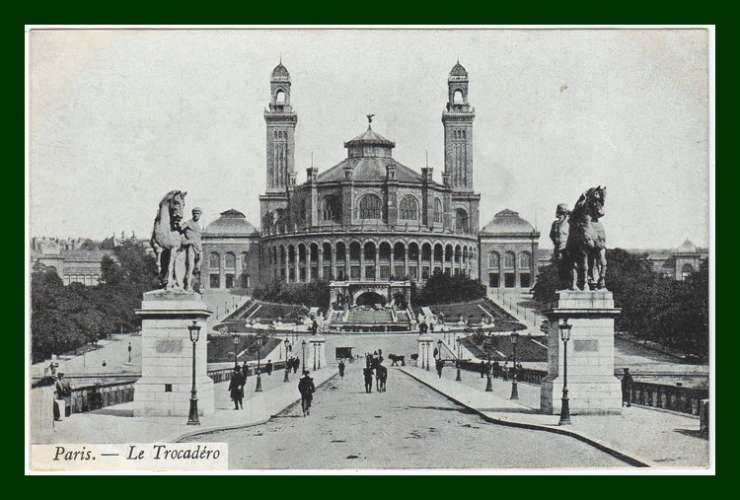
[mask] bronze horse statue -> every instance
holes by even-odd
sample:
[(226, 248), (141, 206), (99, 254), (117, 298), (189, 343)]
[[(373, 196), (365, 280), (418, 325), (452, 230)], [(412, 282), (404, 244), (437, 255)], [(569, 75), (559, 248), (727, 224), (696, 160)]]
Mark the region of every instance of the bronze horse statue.
[(568, 222), (569, 226), (563, 265), (569, 266), (572, 271), (572, 277), (571, 290), (586, 290), (587, 284), (589, 289), (604, 289), (607, 265), (606, 254), (606, 239), (604, 227), (599, 219), (605, 215), (605, 207), (606, 187), (599, 186), (589, 189), (579, 197), (574, 208), (570, 213)]
[(181, 226), (184, 209), (186, 192), (174, 190), (167, 193), (160, 202), (150, 242), (155, 254), (157, 270), (162, 287), (168, 289), (182, 288), (189, 289), (190, 284), (185, 282), (182, 278), (188, 274), (186, 270), (183, 274), (182, 269), (190, 265), (192, 268), (192, 263), (185, 262), (186, 257), (193, 252), (186, 252), (186, 247), (183, 243), (183, 232)]

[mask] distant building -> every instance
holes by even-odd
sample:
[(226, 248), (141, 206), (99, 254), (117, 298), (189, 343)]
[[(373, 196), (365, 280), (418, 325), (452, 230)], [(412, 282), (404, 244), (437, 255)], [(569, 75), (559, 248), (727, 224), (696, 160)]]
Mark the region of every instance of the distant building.
[(708, 259), (708, 249), (700, 248), (687, 239), (678, 248), (670, 250), (656, 251), (652, 251), (647, 254), (647, 259), (651, 262), (652, 268), (655, 272), (670, 278), (681, 281), (685, 280), (691, 274), (699, 270), (702, 262)]
[(90, 241), (82, 238), (58, 238), (36, 237), (32, 239), (31, 258), (31, 265), (41, 264), (53, 268), (66, 285), (73, 283), (79, 283), (89, 287), (99, 284), (101, 277), (101, 259), (106, 255), (114, 259), (115, 257), (112, 250), (103, 250), (94, 248), (95, 244), (91, 245)]
[(479, 195), (474, 188), (473, 134), (475, 111), (469, 99), (469, 74), (458, 62), (447, 77), (447, 98), (441, 117), (444, 134), (444, 167), (440, 182), (433, 179), (433, 169), (427, 165), (417, 170), (403, 164), (392, 156), (396, 144), (373, 129), (369, 114), (367, 130), (344, 143), (345, 157), (323, 172), (311, 165), (304, 183), (296, 183), (295, 139), (298, 116), (291, 102), (291, 77), (284, 65), (275, 66), (270, 79), (270, 101), (264, 112), (266, 131), (266, 187), (259, 199), (261, 212), (259, 232), (239, 210), (227, 210), (203, 232), (202, 288), (247, 288), (272, 281), (303, 283), (319, 280), (331, 280), (355, 299), (368, 292), (387, 297), (394, 296), (394, 287), (409, 286), (410, 282), (423, 283), (435, 274), (481, 278), (489, 287), (530, 288), (537, 271), (535, 259), (539, 234), (515, 212), (504, 210), (479, 234)]
[(481, 261), (480, 270), (480, 280), (491, 288), (523, 288), (528, 289), (532, 287), (537, 273), (537, 263), (534, 257), (538, 255), (538, 244), (540, 233), (528, 222), (520, 217), (518, 213), (509, 209), (505, 209), (497, 213), (492, 220), (479, 231)]

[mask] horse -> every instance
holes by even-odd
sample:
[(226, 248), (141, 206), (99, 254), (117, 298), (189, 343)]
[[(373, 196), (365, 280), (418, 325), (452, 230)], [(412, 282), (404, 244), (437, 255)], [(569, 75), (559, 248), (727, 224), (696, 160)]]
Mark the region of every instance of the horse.
[(606, 239), (604, 227), (598, 220), (605, 215), (604, 209), (606, 193), (606, 187), (599, 187), (589, 189), (581, 195), (570, 215), (568, 237), (566, 244), (566, 250), (568, 258), (573, 264), (571, 290), (586, 290), (586, 284), (591, 290), (605, 288), (605, 278), (607, 265), (606, 258)]
[(183, 262), (183, 236), (180, 224), (183, 218), (184, 200), (187, 193), (178, 190), (174, 190), (167, 193), (159, 203), (158, 213), (155, 219), (150, 244), (154, 251), (158, 276), (162, 287), (168, 289), (179, 288), (184, 284), (180, 282), (177, 270), (177, 264)]
[(400, 362), (402, 366), (405, 366), (405, 357), (406, 356), (402, 355), (389, 354), (389, 358), (392, 362), (391, 366), (397, 366), (397, 363)]
[(386, 390), (387, 372), (387, 368), (384, 366), (379, 364), (376, 368), (375, 373), (376, 371), (376, 388), (378, 392), (385, 392)]

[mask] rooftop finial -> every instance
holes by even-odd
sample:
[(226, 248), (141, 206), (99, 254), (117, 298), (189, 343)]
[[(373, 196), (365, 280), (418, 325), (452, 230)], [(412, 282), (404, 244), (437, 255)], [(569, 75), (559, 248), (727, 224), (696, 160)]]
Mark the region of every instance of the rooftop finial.
[(371, 128), (371, 124), (374, 116), (376, 115), (374, 114), (367, 114), (368, 123), (368, 127), (369, 129)]
[(428, 150), (425, 150), (425, 165), (428, 169)]
[(279, 59), (279, 64), (282, 64), (282, 52), (280, 52)]

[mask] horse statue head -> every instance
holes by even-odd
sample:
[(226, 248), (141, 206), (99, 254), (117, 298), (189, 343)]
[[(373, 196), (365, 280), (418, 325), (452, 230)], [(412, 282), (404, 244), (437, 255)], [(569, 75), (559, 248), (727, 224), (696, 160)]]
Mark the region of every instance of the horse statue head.
[(168, 217), (171, 230), (179, 230), (179, 226), (184, 216), (185, 199), (187, 192), (176, 190), (172, 190), (163, 197), (159, 204), (159, 211), (156, 221), (162, 221)]
[(571, 214), (571, 219), (577, 222), (588, 221), (592, 221), (596, 222), (605, 215), (605, 209), (606, 187), (598, 186), (589, 189), (579, 197)]
[(172, 190), (165, 195), (159, 203), (158, 211), (155, 220), (150, 243), (154, 251), (161, 284), (167, 288), (175, 288), (181, 286), (181, 281), (175, 273), (176, 259), (182, 260), (183, 238), (181, 224), (184, 217), (185, 197), (187, 192), (176, 190)]

